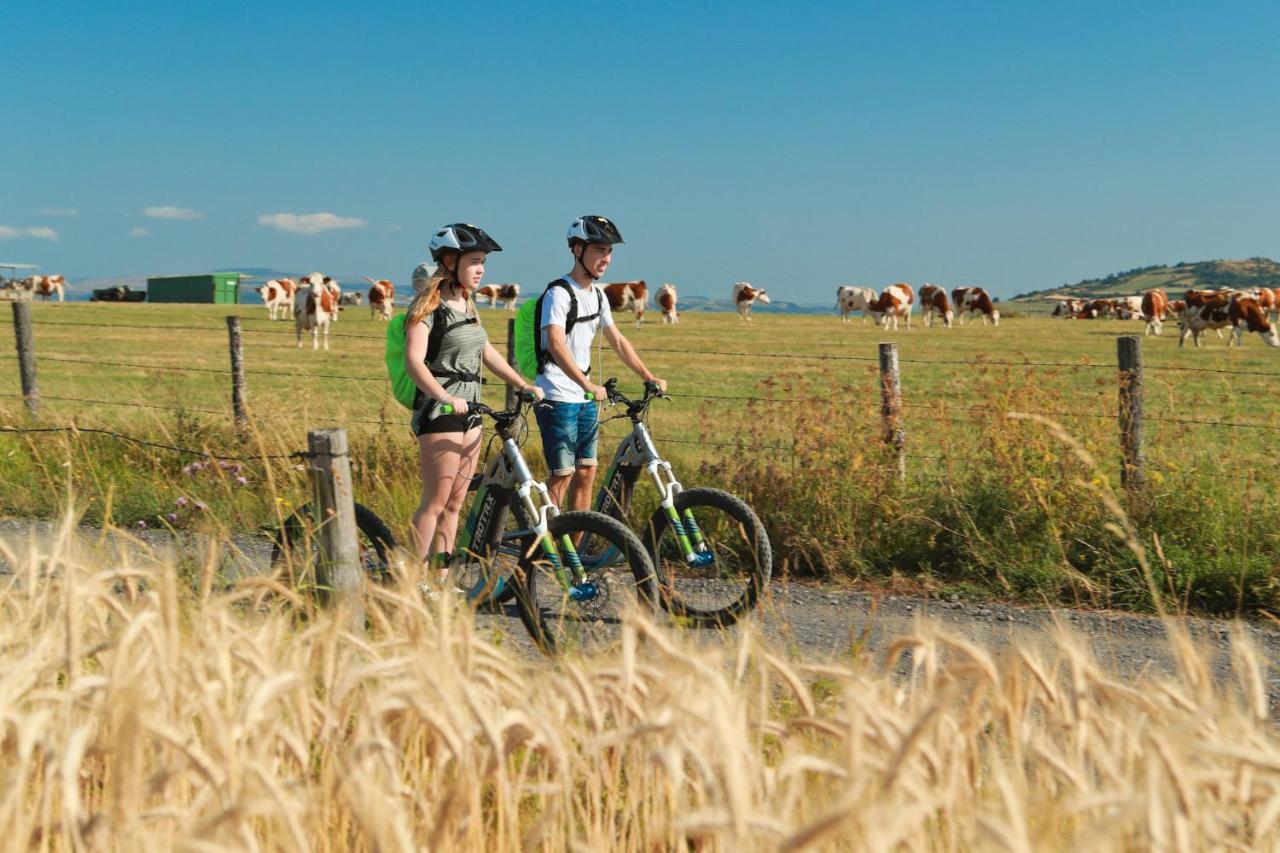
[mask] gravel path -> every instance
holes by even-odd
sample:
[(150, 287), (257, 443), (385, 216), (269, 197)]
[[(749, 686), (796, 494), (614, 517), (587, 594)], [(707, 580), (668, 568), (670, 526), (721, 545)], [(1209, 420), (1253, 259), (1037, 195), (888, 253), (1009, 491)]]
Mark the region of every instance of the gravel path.
[[(774, 582), (754, 618), (766, 635), (794, 654), (816, 663), (849, 660), (854, 653), (882, 654), (894, 639), (913, 632), (920, 620), (931, 620), (973, 643), (997, 652), (1010, 647), (1051, 646), (1059, 626), (1086, 640), (1100, 664), (1125, 677), (1148, 672), (1172, 674), (1174, 666), (1161, 620), (1137, 615), (929, 599), (913, 596), (871, 593), (848, 586), (793, 582)], [(1280, 629), (1268, 623), (1188, 618), (1184, 620), (1192, 637), (1211, 651), (1214, 672), (1221, 680), (1230, 677), (1232, 631), (1242, 629), (1248, 632), (1267, 661), (1280, 661)], [(147, 552), (168, 560), (205, 561), (211, 543), (207, 536), (133, 530), (127, 538), (108, 533), (104, 553)], [(234, 548), (220, 555), (220, 572), (228, 580), (268, 570), (272, 543), (261, 535), (237, 534), (233, 536)], [(58, 533), (58, 525), (45, 521), (0, 518), (0, 547), (23, 554), (29, 547), (46, 554)], [(512, 607), (503, 614), (477, 614), (480, 630), (504, 634), (511, 645), (532, 651), (532, 643)], [(82, 526), (78, 534), (82, 543), (97, 549), (102, 541), (101, 530)], [(1273, 710), (1280, 708), (1280, 676), (1269, 672), (1268, 685)], [(711, 643), (723, 640), (717, 631), (700, 631), (703, 641)], [(0, 574), (12, 571), (6, 560), (0, 556)]]

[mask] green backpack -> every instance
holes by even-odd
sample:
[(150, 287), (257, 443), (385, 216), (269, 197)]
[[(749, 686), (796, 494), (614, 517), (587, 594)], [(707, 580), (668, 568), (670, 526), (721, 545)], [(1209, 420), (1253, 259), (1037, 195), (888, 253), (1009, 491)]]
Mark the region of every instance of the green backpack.
[[(385, 343), (384, 356), (394, 398), (407, 409), (416, 409), (420, 392), (407, 371), (405, 365), (407, 313), (395, 316), (388, 324)], [(445, 335), (459, 326), (479, 323), (475, 315), (449, 324), (442, 304), (433, 314), (433, 321), (429, 336), (426, 361), (430, 365), (438, 355)], [(445, 388), (460, 381), (479, 382), (479, 375), (436, 371), (432, 372)]]
[[(570, 295), (570, 306), (566, 315), (565, 330), (566, 339), (576, 322), (596, 319), (601, 312), (582, 318), (578, 318), (578, 302), (572, 289), (562, 278), (549, 283), (539, 299), (527, 301), (516, 313), (514, 343), (518, 370), (526, 379), (534, 380), (543, 371), (550, 358), (550, 354), (541, 348), (540, 321), (544, 299), (553, 287), (563, 287)], [(604, 299), (603, 293), (598, 293), (598, 299)]]

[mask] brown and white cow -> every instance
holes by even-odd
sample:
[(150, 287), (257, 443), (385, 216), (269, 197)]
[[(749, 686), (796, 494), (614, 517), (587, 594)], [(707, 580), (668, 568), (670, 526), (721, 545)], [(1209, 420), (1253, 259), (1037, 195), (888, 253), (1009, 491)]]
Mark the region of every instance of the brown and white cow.
[(1143, 295), (1132, 295), (1134, 296), (1121, 297), (1112, 301), (1115, 303), (1117, 317), (1122, 320), (1142, 319), (1143, 315), (1142, 310)]
[(328, 339), (329, 325), (337, 319), (340, 296), (322, 280), (319, 284), (308, 284), (299, 288), (294, 297), (294, 310), (295, 328), (298, 348), (302, 347), (302, 333), (311, 332), (314, 350), (319, 348), (318, 336), (322, 333), (324, 337), (324, 350), (329, 350)]
[(756, 288), (747, 282), (735, 282), (732, 287), (732, 298), (740, 320), (751, 321), (751, 310), (754, 303), (770, 304), (770, 299), (764, 289)]
[(368, 296), (372, 319), (391, 320), (393, 313), (395, 298), (395, 285), (389, 280), (374, 280), (366, 275), (366, 279), (371, 285)]
[(914, 291), (909, 284), (899, 282), (887, 287), (869, 307), (869, 311), (876, 324), (887, 328), (892, 324), (892, 329), (897, 330), (900, 318), (905, 318), (907, 331), (910, 329), (911, 309), (914, 299)]
[(64, 295), (66, 282), (64, 276), (60, 275), (45, 276), (35, 275), (24, 279), (20, 285), (20, 289), (31, 291), (35, 295), (46, 301), (56, 294), (58, 303), (64, 301)]
[(855, 311), (860, 311), (864, 322), (869, 313), (871, 303), (875, 301), (878, 295), (872, 288), (851, 286), (846, 286), (837, 287), (837, 298), (836, 307), (840, 311), (842, 322), (850, 322), (849, 315)]
[(255, 289), (262, 297), (271, 320), (283, 319), (288, 317), (297, 285), (291, 278), (267, 280), (262, 286)]
[[(335, 304), (337, 304), (341, 298), (342, 294), (341, 286), (336, 279), (318, 272), (314, 272), (300, 279), (299, 287), (304, 287), (309, 285), (315, 287), (323, 287), (329, 291), (334, 297)], [(335, 323), (338, 317), (336, 312), (332, 318)]]
[(1083, 314), (1086, 305), (1085, 300), (1073, 297), (1062, 297), (1052, 313), (1053, 317), (1068, 319), (1077, 319)]
[(951, 293), (953, 305), (961, 325), (975, 313), (979, 313), (985, 326), (989, 321), (994, 326), (998, 326), (1000, 315), (986, 291), (980, 287), (958, 287), (953, 289)]
[(935, 313), (942, 319), (944, 327), (950, 328), (954, 315), (945, 290), (941, 287), (931, 284), (926, 284), (921, 287), (919, 295), (923, 322), (926, 327), (931, 327), (933, 323), (933, 317)]
[(482, 286), (475, 291), (475, 297), (477, 306), (487, 301), (492, 308), (498, 307), (498, 301), (505, 302), (504, 307), (510, 310), (515, 310), (520, 291), (520, 284), (491, 284)]
[(607, 284), (600, 285), (608, 299), (612, 311), (624, 311), (629, 310), (633, 312), (637, 328), (641, 328), (645, 309), (647, 305), (648, 296), (646, 283), (642, 280)]
[(675, 286), (669, 283), (664, 283), (658, 289), (655, 296), (655, 302), (661, 311), (664, 324), (678, 324), (679, 318), (677, 307), (678, 295)]
[(1188, 306), (1181, 319), (1179, 347), (1183, 346), (1188, 334), (1192, 336), (1196, 347), (1200, 347), (1200, 335), (1207, 328), (1219, 330), (1228, 326), (1232, 326), (1232, 336), (1227, 345), (1242, 345), (1244, 331), (1257, 333), (1268, 346), (1280, 347), (1280, 335), (1267, 319), (1257, 300), (1248, 294), (1230, 292), (1188, 291), (1187, 297)]
[(1162, 331), (1162, 322), (1169, 314), (1169, 300), (1164, 290), (1157, 288), (1146, 291), (1142, 296), (1141, 309), (1142, 319), (1146, 320), (1146, 327), (1144, 335), (1149, 334), (1160, 335)]

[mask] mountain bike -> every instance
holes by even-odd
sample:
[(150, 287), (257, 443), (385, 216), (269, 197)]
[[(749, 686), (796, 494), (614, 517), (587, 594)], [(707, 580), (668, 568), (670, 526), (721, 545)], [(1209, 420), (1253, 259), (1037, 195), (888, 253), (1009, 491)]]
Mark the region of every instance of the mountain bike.
[[(656, 383), (646, 382), (642, 399), (632, 401), (618, 391), (616, 378), (605, 383), (609, 404), (622, 408), (616, 418), (629, 418), (632, 431), (621, 441), (605, 475), (593, 507), (599, 512), (625, 522), (632, 517), (635, 488), (642, 471), (650, 477), (660, 497), (659, 505), (641, 531), (656, 575), (662, 607), (692, 625), (705, 627), (731, 625), (752, 609), (769, 581), (772, 567), (772, 548), (762, 522), (746, 503), (728, 492), (710, 488), (684, 488), (675, 477), (671, 464), (660, 456), (645, 420), (652, 401), (664, 397)], [(584, 541), (578, 552), (588, 568), (611, 565), (622, 556), (608, 542), (593, 539)]]
[[(636, 534), (616, 519), (592, 511), (560, 512), (550, 498), (545, 485), (534, 478), (521, 451), (526, 404), (537, 401), (530, 395), (518, 395), (515, 409), (500, 412), (482, 404), (469, 404), (470, 410), (493, 419), (496, 438), (501, 439), (501, 453), (491, 454), (484, 472), (473, 477), (469, 490), (476, 493), (449, 561), (451, 580), (474, 608), (514, 599), (520, 618), (539, 646), (549, 654), (573, 651), (597, 651), (614, 644), (621, 633), (622, 614), (628, 607), (653, 608), (657, 595), (655, 576), (645, 547)], [(386, 579), (394, 541), (386, 525), (371, 511), (357, 503), (355, 519), (367, 546), (361, 548), (367, 574), (375, 580)], [(608, 566), (585, 567), (577, 543), (588, 538), (618, 555)], [(506, 524), (510, 513), (514, 527)]]

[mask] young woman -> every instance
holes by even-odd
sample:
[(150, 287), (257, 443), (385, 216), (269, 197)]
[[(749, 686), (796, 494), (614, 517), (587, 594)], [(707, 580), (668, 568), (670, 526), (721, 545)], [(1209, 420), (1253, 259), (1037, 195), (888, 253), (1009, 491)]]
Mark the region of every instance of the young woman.
[[(453, 551), (459, 516), (480, 450), (481, 418), (467, 406), (480, 401), (480, 367), (482, 363), (508, 384), (542, 398), (542, 391), (527, 382), (490, 343), (480, 322), (471, 293), (482, 283), (487, 253), (501, 251), (501, 246), (477, 226), (458, 223), (441, 228), (431, 239), (430, 250), (437, 272), (411, 302), (406, 321), (406, 369), (418, 389), (411, 425), (418, 442), (423, 497), (413, 519), (417, 553), (425, 568), (435, 555), (439, 573), (433, 580), (442, 584), (448, 579), (448, 555)], [(436, 352), (428, 359), (434, 338)], [(452, 413), (443, 412), (445, 403), (452, 407)]]

